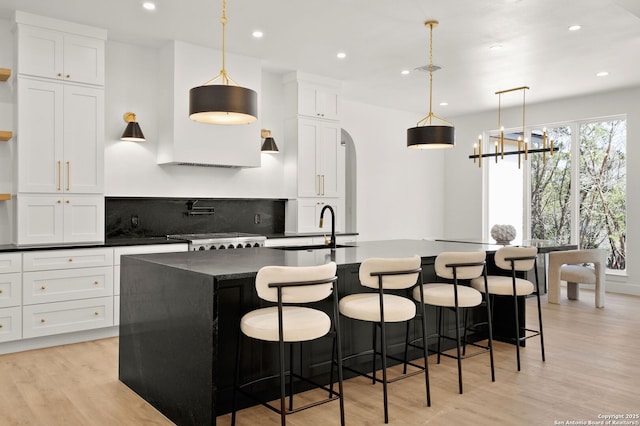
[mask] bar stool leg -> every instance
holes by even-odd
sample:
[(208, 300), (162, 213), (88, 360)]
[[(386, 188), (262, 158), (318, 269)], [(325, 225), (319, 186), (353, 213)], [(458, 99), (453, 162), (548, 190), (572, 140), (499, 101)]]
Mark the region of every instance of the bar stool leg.
[(372, 384), (375, 384), (376, 380), (376, 360), (377, 338), (377, 325), (376, 323), (372, 323), (372, 346), (373, 350), (372, 357)]
[(385, 326), (385, 322), (380, 322), (381, 334), (381, 340), (382, 364), (383, 386), (384, 412), (384, 422), (388, 424), (388, 407), (387, 384), (386, 357), (387, 355)]
[(458, 377), (459, 381), (459, 393), (462, 394), (463, 392), (462, 380), (461, 349), (460, 331), (459, 326), (460, 328), (459, 317), (459, 307), (455, 305), (455, 324), (457, 352)]

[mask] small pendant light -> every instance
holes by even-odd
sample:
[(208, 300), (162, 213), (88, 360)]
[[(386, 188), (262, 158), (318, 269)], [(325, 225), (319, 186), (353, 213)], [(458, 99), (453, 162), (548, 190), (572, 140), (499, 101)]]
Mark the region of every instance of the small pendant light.
[[(416, 126), (407, 130), (407, 147), (417, 149), (449, 148), (454, 146), (454, 129), (453, 124), (433, 114), (432, 109), (432, 92), (433, 72), (434, 68), (433, 64), (432, 53), (433, 27), (438, 25), (438, 21), (433, 20), (425, 21), (425, 25), (430, 28), (429, 63), (429, 114), (425, 118), (418, 122)], [(431, 123), (433, 119), (440, 121), (443, 125), (435, 125)]]
[[(191, 89), (189, 95), (189, 111), (191, 120), (211, 124), (223, 124), (227, 125), (238, 124), (248, 124), (257, 120), (257, 93), (250, 89), (239, 86), (228, 74), (225, 67), (226, 63), (226, 25), (227, 21), (226, 12), (226, 0), (222, 0), (222, 69), (218, 75), (200, 86)], [(221, 80), (221, 84), (213, 84), (216, 80)]]

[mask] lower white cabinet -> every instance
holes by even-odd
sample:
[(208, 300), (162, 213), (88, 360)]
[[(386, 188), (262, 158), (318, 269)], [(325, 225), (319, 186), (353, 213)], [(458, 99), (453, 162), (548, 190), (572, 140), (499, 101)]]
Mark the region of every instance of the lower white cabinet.
[(335, 223), (336, 231), (342, 231), (342, 216), (343, 212), (341, 200), (338, 198), (299, 198), (287, 201), (286, 217), (287, 231), (298, 233), (325, 233), (329, 235), (331, 232), (331, 215), (329, 211), (325, 211), (323, 228), (320, 228), (319, 223), (320, 215), (322, 210), (326, 205), (330, 205), (334, 209), (336, 224)]
[(22, 245), (98, 242), (104, 242), (104, 197), (100, 195), (26, 195), (18, 194), (16, 201), (17, 212), (16, 217), (17, 226), (16, 245)]
[(22, 336), (28, 338), (113, 326), (113, 248), (89, 248), (80, 249), (29, 251), (23, 253)]
[(4, 342), (22, 339), (22, 309), (19, 305), (14, 307), (0, 309), (0, 342)]
[(95, 268), (83, 268), (64, 270), (56, 270), (29, 272), (23, 273), (23, 305), (100, 297), (113, 296), (113, 268), (109, 266)]
[(22, 307), (23, 323), (23, 338), (30, 338), (92, 329), (113, 326), (113, 296), (105, 297), (49, 303), (26, 305)]
[(22, 282), (22, 274), (18, 272), (16, 273), (0, 274), (0, 308), (19, 306), (21, 305), (22, 297), (21, 298), (22, 288), (21, 284)]

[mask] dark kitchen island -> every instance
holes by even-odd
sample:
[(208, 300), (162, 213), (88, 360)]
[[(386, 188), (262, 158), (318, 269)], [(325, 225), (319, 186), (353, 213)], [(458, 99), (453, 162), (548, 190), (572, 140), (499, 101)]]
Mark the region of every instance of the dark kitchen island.
[[(363, 260), (373, 257), (407, 257), (417, 255), (421, 256), (425, 283), (435, 279), (433, 263), (439, 253), (447, 251), (487, 251), (488, 257), (500, 246), (454, 242), (418, 240), (393, 240), (389, 241), (360, 242), (355, 246), (334, 249), (300, 250), (269, 248), (250, 248), (239, 250), (185, 252), (123, 256), (121, 263), (121, 298), (119, 354), (119, 379), (178, 425), (215, 424), (216, 416), (229, 412), (239, 320), (244, 313), (262, 305), (254, 290), (254, 278), (260, 268), (267, 265), (308, 266), (335, 261), (338, 266), (338, 283), (340, 296), (365, 290), (358, 282), (358, 267)], [(241, 367), (245, 380), (274, 372), (277, 364), (276, 347), (245, 340), (247, 347), (242, 353), (248, 354)], [(352, 321), (343, 321), (343, 354), (356, 353), (371, 346), (371, 325)], [(312, 342), (305, 357), (311, 361), (307, 373), (326, 381), (331, 349), (330, 338)], [(404, 341), (404, 326), (399, 326), (388, 331), (389, 353), (401, 353)], [(435, 330), (434, 309), (427, 312), (430, 332)], [(330, 301), (320, 302), (321, 308), (330, 309)], [(271, 388), (264, 388), (265, 395), (274, 395)]]

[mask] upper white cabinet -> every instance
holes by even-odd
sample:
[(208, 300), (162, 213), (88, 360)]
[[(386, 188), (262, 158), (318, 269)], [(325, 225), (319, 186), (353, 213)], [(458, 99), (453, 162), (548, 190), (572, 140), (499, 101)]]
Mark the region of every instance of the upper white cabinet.
[(298, 82), (298, 114), (311, 117), (332, 120), (339, 120), (338, 92), (335, 88), (304, 82)]
[(339, 98), (340, 84), (334, 80), (297, 72), (286, 75), (284, 78), (288, 115), (293, 116), (303, 116), (313, 118), (336, 121), (340, 119), (339, 108)]
[(300, 119), (295, 121), (297, 127), (298, 141), (298, 180), (298, 197), (340, 197), (339, 183), (344, 181), (341, 177), (340, 172), (344, 173), (344, 156), (340, 156), (340, 128), (337, 123), (306, 119)]
[(104, 242), (104, 83), (106, 30), (17, 11), (15, 15), (17, 56), (17, 92), (16, 113), (17, 141), (15, 153), (17, 167), (15, 215), (16, 221), (14, 242), (19, 245), (93, 242)]
[(18, 43), (17, 47), (18, 71), (19, 75), (26, 75), (79, 83), (103, 86), (105, 78), (105, 45), (106, 31), (20, 12), (16, 12)]
[(85, 86), (67, 85), (25, 78), (18, 78), (18, 183), (18, 192), (41, 193), (102, 193), (104, 184), (104, 90)]

